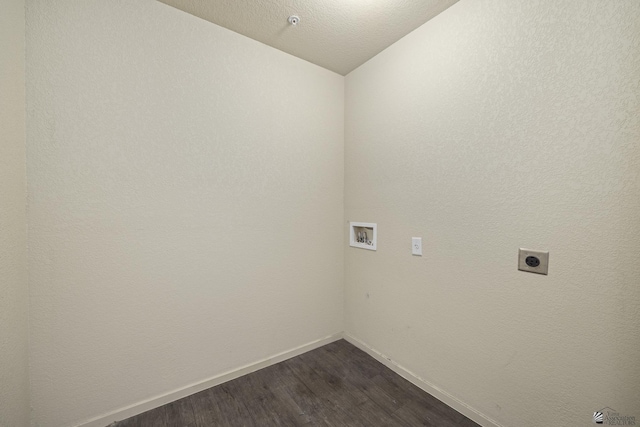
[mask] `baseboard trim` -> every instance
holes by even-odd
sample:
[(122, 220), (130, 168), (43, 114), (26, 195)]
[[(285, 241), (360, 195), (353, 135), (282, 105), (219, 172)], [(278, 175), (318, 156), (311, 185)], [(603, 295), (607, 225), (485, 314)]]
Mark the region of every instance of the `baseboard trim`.
[(320, 347), (343, 338), (343, 333), (340, 332), (277, 354), (272, 356), (210, 378), (200, 382), (191, 384), (187, 386), (134, 404), (91, 419), (76, 425), (76, 427), (104, 427), (121, 420), (134, 416), (163, 405), (199, 392), (261, 369), (284, 361)]
[(345, 332), (343, 338), (347, 341), (365, 352), (392, 370), (399, 375), (423, 390), (467, 417), (477, 423), (484, 427), (503, 427), (499, 423), (456, 398), (445, 391), (418, 376), (412, 372), (398, 364), (380, 352), (376, 350), (357, 338)]

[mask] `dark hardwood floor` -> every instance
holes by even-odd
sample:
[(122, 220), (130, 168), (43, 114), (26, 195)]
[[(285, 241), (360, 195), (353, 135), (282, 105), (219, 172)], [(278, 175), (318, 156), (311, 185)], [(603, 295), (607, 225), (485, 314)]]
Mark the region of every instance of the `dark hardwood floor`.
[(299, 356), (114, 424), (118, 427), (149, 426), (159, 427), (246, 426), (265, 427), (276, 426), (410, 426), (479, 426), (472, 421), (407, 381), (365, 353), (344, 340), (340, 340)]

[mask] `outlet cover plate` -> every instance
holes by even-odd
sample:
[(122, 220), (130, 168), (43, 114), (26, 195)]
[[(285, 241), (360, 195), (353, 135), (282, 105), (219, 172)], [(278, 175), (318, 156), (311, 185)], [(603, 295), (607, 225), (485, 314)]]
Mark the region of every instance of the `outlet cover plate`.
[[(519, 249), (518, 266), (518, 270), (540, 274), (546, 275), (548, 274), (549, 258), (549, 251), (538, 251), (521, 248)], [(526, 261), (529, 257), (529, 263)]]
[(412, 255), (418, 256), (422, 256), (422, 238), (420, 237), (412, 237)]

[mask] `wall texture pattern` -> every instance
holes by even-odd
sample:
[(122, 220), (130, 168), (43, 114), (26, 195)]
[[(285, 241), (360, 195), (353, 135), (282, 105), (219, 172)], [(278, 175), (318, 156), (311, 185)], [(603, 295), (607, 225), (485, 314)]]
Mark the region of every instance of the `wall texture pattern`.
[[(31, 424), (39, 427), (75, 425), (343, 330), (501, 426), (588, 425), (593, 412), (607, 406), (640, 419), (640, 165), (640, 2), (628, 0), (506, 1), (462, 0), (344, 78), (340, 76), (155, 1), (26, 0), (28, 239), (25, 225), (23, 3), (12, 0), (1, 17), (0, 184), (1, 362), (0, 425), (23, 426), (28, 418), (26, 240), (29, 244)], [(348, 248), (344, 219), (378, 223), (378, 251)], [(516, 271), (517, 248), (550, 250), (550, 274), (543, 276)], [(410, 237), (423, 236), (423, 257), (411, 257)]]
[(0, 427), (17, 427), (27, 426), (29, 422), (28, 344), (28, 296), (26, 202), (25, 131), (25, 9), (24, 0), (1, 0), (0, 5), (0, 234)]
[[(468, 1), (462, 0), (346, 77), (345, 219), (379, 223), (377, 252), (346, 248), (346, 331), (421, 377), (504, 426), (589, 425), (593, 412), (606, 406), (640, 419), (640, 156), (640, 1)], [(518, 247), (551, 251), (548, 277), (516, 271)], [(423, 257), (411, 257), (411, 236), (423, 236)]]
[(33, 424), (37, 426), (68, 426), (152, 398), (343, 330), (343, 259), (342, 242), (343, 194), (344, 82), (343, 77), (152, 0), (130, 1), (65, 0), (53, 2), (27, 1), (27, 79), (31, 316), (31, 355)]

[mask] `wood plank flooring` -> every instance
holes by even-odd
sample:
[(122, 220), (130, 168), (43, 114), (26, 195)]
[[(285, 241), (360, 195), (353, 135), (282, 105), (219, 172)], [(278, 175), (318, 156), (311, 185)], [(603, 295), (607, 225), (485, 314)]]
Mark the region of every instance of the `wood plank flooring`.
[(436, 426), (440, 427), (457, 426), (470, 427), (478, 425), (464, 416), (407, 381), (362, 351), (342, 339), (307, 353), (133, 417), (113, 424), (114, 427), (193, 427), (216, 426), (230, 427), (313, 426), (401, 426), (405, 427), (422, 426)]

